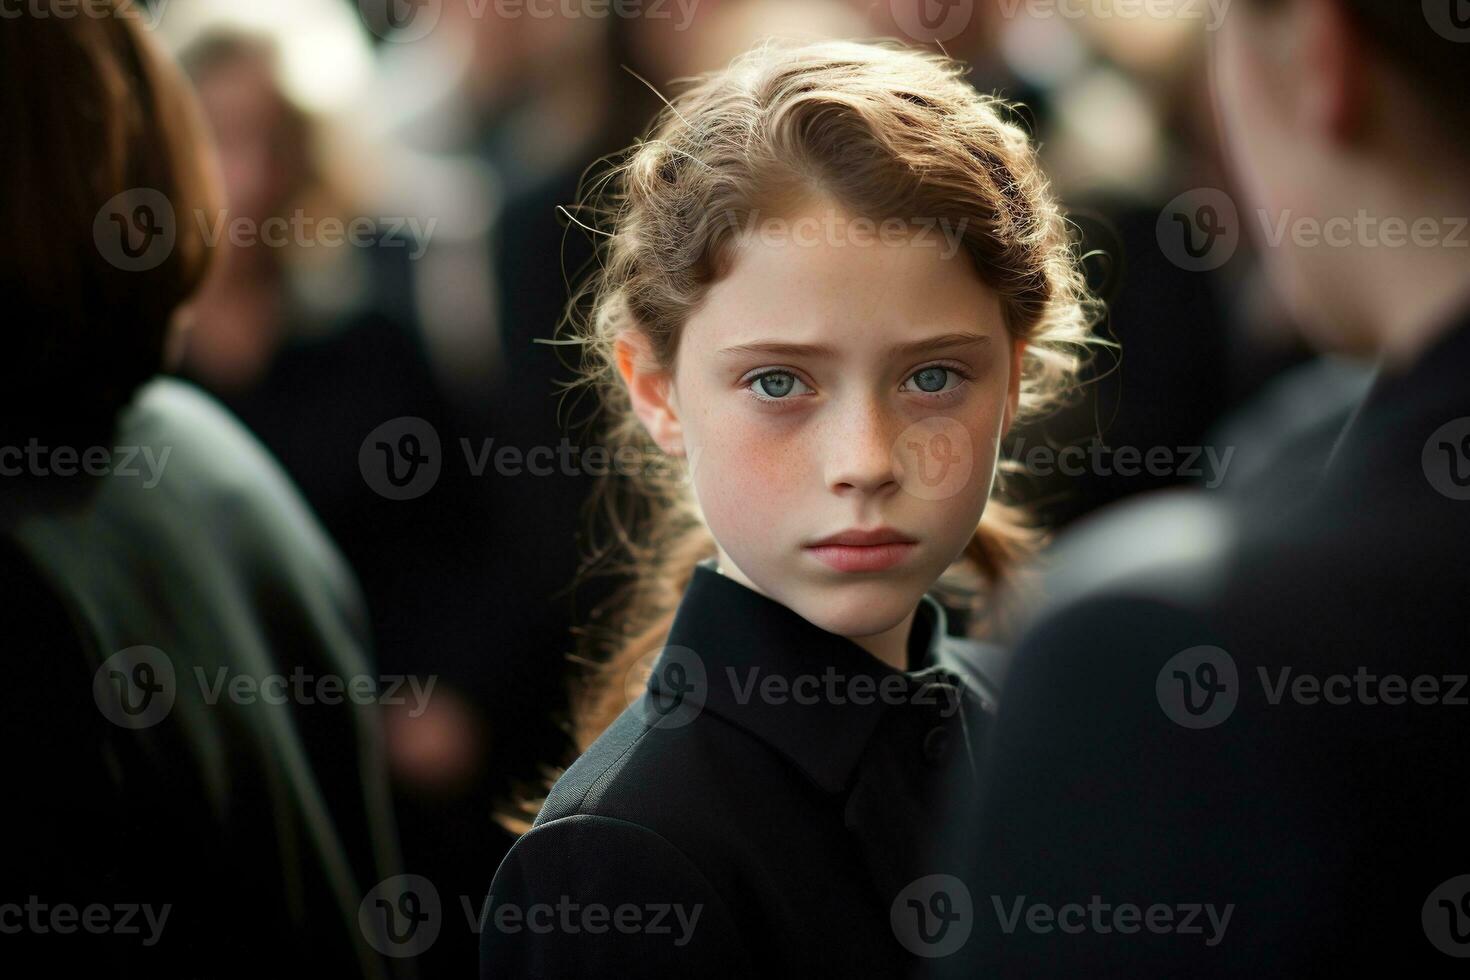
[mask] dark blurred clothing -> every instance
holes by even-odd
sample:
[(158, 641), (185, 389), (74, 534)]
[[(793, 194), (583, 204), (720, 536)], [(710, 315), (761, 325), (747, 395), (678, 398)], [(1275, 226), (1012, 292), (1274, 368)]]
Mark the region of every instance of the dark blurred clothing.
[[(591, 259), (590, 242), (575, 228), (565, 242), (555, 206), (574, 201), (576, 173), (555, 172), (507, 204), (496, 226), (491, 274), (500, 298), (498, 346), (504, 355), (496, 377), (470, 406), (450, 397), (417, 329), (391, 317), (362, 313), (325, 332), (294, 331), (257, 386), (223, 399), (282, 462), (363, 583), (375, 644), (385, 671), (435, 678), (443, 690), (452, 687), (472, 705), (483, 728), (466, 733), (481, 756), (467, 783), (434, 790), (404, 782), (398, 786), (397, 809), (409, 870), (430, 878), (443, 895), (478, 895), (514, 837), (491, 822), (495, 807), (519, 785), (540, 786), (542, 769), (569, 763), (573, 748), (563, 724), (575, 627), (614, 585), (608, 577), (577, 582), (594, 475), (567, 446), (580, 442), (566, 424), (558, 386), (572, 377), (563, 349), (535, 342), (552, 337), (569, 295), (567, 281)], [(359, 455), (365, 441), (380, 425), (404, 418), (422, 419), (438, 437), (439, 476), (421, 496), (390, 500), (370, 481)], [(426, 970), (447, 975), (474, 967), (473, 936), (446, 933), (422, 959)], [(401, 249), (374, 252), (376, 278), (387, 293), (411, 280)], [(515, 469), (496, 463), (508, 446)]]
[[(973, 896), (974, 934), (960, 957), (940, 963), (944, 975), (1169, 976), (1327, 975), (1336, 970), (1419, 976), (1464, 974), (1458, 958), (1470, 954), (1470, 878), (1470, 845), (1463, 831), (1470, 795), (1459, 750), (1467, 734), (1466, 638), (1470, 636), (1470, 386), (1469, 318), (1401, 375), (1382, 375), (1340, 440), (1310, 442), (1267, 474), (1296, 492), (1191, 497), (1124, 515), (1124, 529), (1092, 528), (1083, 551), (1121, 570), (1112, 575), (1067, 566), (1080, 556), (1064, 547), (1055, 560), (1051, 607), (1020, 643), (986, 755), (982, 812), (954, 813), (952, 824), (975, 848), (966, 876)], [(1330, 457), (1325, 476), (1310, 491), (1300, 475), (1302, 462)], [(1140, 910), (1162, 905), (1150, 928)]]
[[(577, 527), (588, 481), (557, 471), (544, 475), (498, 473), (493, 454), (502, 448), (557, 447), (551, 370), (527, 338), (515, 341), (526, 348), (504, 389), (484, 392), (484, 419), (467, 418), (446, 401), (414, 332), (382, 317), (362, 316), (321, 338), (294, 342), (279, 352), (263, 381), (248, 392), (225, 399), (292, 475), (363, 583), (381, 660), (387, 670), (435, 676), (466, 694), (489, 724), (487, 778), (496, 791), (504, 791), (512, 778), (534, 777), (538, 765), (562, 760), (568, 745), (555, 720), (565, 704), (566, 655), (572, 651), (573, 602), (566, 594), (577, 570)], [(397, 501), (381, 495), (360, 466), (360, 449), (376, 427), (400, 418), (423, 418), (439, 437), (439, 476), (421, 496)]]
[(157, 977), (295, 975), (388, 977), (395, 971), (370, 947), (358, 916), (367, 892), (398, 867), (375, 693), (356, 699), (343, 695), (354, 678), (376, 677), (359, 590), (348, 568), (276, 463), (217, 404), (189, 386), (162, 380), (148, 384), (123, 413), (110, 442), (114, 470), (102, 476), (7, 475), (0, 509), (0, 636), (15, 673), (1, 709), (8, 751), (7, 855), (0, 903), (89, 906), (145, 903), (168, 914), (154, 940), (140, 913), (131, 918), (136, 934), (40, 934), (31, 927), (4, 939), (9, 961), (26, 946), (56, 965), (83, 961), (110, 975)]
[[(1232, 453), (1230, 466), (1221, 485), (1226, 490), (1246, 493), (1283, 490), (1290, 495), (1314, 485), (1338, 440), (1366, 396), (1375, 376), (1370, 364), (1323, 356), (1287, 370), (1266, 384), (1259, 393), (1222, 420), (1208, 440), (1209, 445), (1228, 447)], [(1287, 486), (1283, 472), (1289, 468), (1310, 476), (1304, 487)]]
[[(1007, 483), (1049, 527), (1060, 527), (1114, 502), (1144, 492), (1181, 486), (1210, 477), (1196, 451), (1207, 444), (1207, 435), (1233, 399), (1229, 352), (1232, 343), (1216, 276), (1179, 269), (1159, 247), (1155, 232), (1158, 210), (1107, 198), (1076, 208), (1070, 216), (1082, 233), (1081, 252), (1096, 253), (1088, 265), (1090, 287), (1108, 301), (1107, 314), (1096, 333), (1120, 344), (1122, 348), (1096, 348), (1082, 376), (1079, 396), (1059, 412), (1016, 430), (1007, 441), (1007, 455), (1025, 464), (1044, 448), (1043, 460), (1067, 461), (1060, 453), (1068, 446), (1083, 449), (1101, 462), (1067, 468), (1055, 464), (1040, 472), (1033, 466)], [(1146, 460), (1150, 451), (1167, 451), (1170, 464), (1160, 468), (1125, 462), (1125, 452)]]

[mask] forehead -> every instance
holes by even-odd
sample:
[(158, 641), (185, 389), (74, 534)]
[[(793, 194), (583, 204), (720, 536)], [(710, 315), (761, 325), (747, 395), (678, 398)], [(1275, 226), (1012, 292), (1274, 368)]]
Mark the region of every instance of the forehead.
[(948, 330), (989, 334), (1002, 329), (999, 299), (981, 278), (961, 239), (962, 227), (935, 219), (858, 219), (838, 210), (807, 209), (788, 217), (755, 219), (738, 230), (731, 263), (686, 326), (684, 345), (696, 348), (723, 347), (776, 336), (794, 343), (825, 344), (844, 350), (876, 349)]

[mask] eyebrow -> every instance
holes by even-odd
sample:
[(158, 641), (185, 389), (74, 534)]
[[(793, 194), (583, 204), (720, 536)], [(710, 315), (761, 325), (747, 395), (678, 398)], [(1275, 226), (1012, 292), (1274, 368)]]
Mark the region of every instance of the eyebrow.
[[(979, 345), (988, 345), (992, 342), (989, 336), (970, 333), (952, 333), (907, 343), (895, 345), (889, 348), (888, 354), (913, 356), (936, 351)], [(770, 354), (794, 357), (809, 357), (834, 356), (837, 350), (827, 345), (806, 345), (775, 341), (758, 341), (722, 349), (720, 353), (725, 355)]]

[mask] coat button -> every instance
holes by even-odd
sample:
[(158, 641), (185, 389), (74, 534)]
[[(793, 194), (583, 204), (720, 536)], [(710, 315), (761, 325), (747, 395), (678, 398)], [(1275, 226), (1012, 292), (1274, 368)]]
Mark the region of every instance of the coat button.
[(931, 765), (937, 765), (943, 761), (947, 754), (950, 740), (950, 733), (947, 727), (934, 727), (924, 737), (922, 748), (924, 757)]

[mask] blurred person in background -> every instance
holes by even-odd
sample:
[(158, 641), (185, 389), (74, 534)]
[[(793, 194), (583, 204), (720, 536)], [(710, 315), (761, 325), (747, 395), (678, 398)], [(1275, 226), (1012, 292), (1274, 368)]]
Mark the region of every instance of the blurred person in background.
[(1186, 496), (1127, 509), (1065, 537), (1053, 555), (1049, 605), (1019, 644), (986, 755), (980, 812), (955, 810), (951, 823), (975, 848), (962, 879), (974, 903), (966, 952), (936, 966), (943, 975), (1162, 976), (1322, 975), (1347, 971), (1458, 977), (1470, 948), (1470, 880), (1463, 828), (1470, 802), (1458, 749), (1465, 739), (1466, 562), (1470, 541), (1470, 191), (1465, 90), (1470, 29), (1451, 4), (1406, 4), (1385, 0), (1238, 0), (1214, 40), (1216, 99), (1240, 193), (1237, 208), (1258, 239), (1263, 264), (1287, 312), (1322, 349), (1377, 363), (1377, 377), (1345, 427), (1320, 426), (1313, 439), (1288, 446), (1261, 474), (1273, 492), (1237, 498)]
[(216, 167), (197, 105), (182, 76), (141, 27), (137, 10), (112, 3), (84, 15), (37, 7), (6, 19), (0, 33), (0, 130), (9, 136), (0, 211), (8, 235), (1, 275), (11, 308), (0, 389), (0, 631), (18, 680), (6, 686), (0, 711), (10, 752), (3, 904), (8, 960), (27, 949), (51, 964), (127, 976), (256, 976), (268, 971), (378, 978), (402, 973), (358, 914), (365, 894), (399, 868), (377, 702), (340, 696), (342, 688), (365, 677), (376, 686), (368, 625), (354, 576), (277, 463), (225, 410), (193, 387), (158, 377), (187, 333), (187, 303), (206, 277), (213, 253), (195, 217), (219, 206)]
[(314, 181), (310, 125), (304, 113), (287, 99), (275, 82), (275, 54), (268, 40), (223, 32), (202, 39), (181, 54), (181, 61), (195, 86), (219, 156), (226, 207), (217, 215), (207, 215), (208, 226), (222, 229), (214, 272), (193, 304), (196, 319), (183, 350), (183, 369), (195, 380), (225, 397), (242, 395), (256, 388), (290, 338), (287, 321), (296, 312), (288, 307), (285, 248), (233, 244), (227, 223), (239, 220), (258, 230), (275, 218), (287, 218)]
[[(475, 473), (460, 440), (480, 455), (489, 436), (526, 446), (528, 434), (494, 416), (503, 382), (490, 358), (493, 319), (475, 298), (488, 296), (484, 243), (474, 239), (487, 194), (469, 183), (474, 173), (407, 153), (346, 110), (320, 111), (301, 106), (288, 90), (286, 36), (242, 28), (223, 5), (215, 17), (202, 14), (179, 48), (221, 152), (225, 207), (210, 216), (210, 228), (220, 228), (220, 261), (199, 297), (180, 372), (223, 399), (280, 460), (344, 553), (363, 586), (375, 646), (384, 671), (433, 686), (426, 702), (385, 703), (386, 743), (406, 869), (432, 882), (452, 908), (454, 894), (478, 888), (509, 842), (483, 832), (495, 801), (558, 755), (555, 720), (565, 665), (553, 638), (569, 628), (549, 616), (553, 592), (573, 576), (571, 560), (555, 566), (549, 552), (573, 546), (553, 537), (541, 579), (526, 558), (537, 546), (523, 538), (528, 518), (492, 468)], [(432, 432), (439, 475), (411, 495), (396, 494), (379, 447)], [(430, 976), (472, 969), (473, 944), (446, 939), (419, 950), (415, 963)], [(330, 220), (371, 223), (373, 234), (355, 244), (314, 239), (312, 231)], [(232, 228), (261, 229), (305, 228), (308, 237), (231, 236)], [(543, 377), (542, 402), (551, 403), (552, 385)]]

